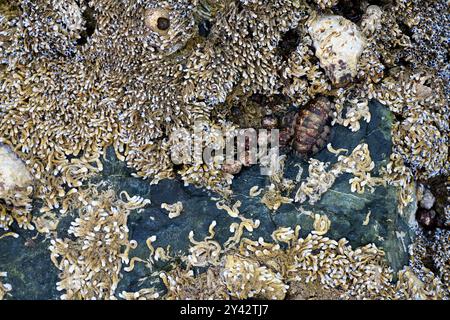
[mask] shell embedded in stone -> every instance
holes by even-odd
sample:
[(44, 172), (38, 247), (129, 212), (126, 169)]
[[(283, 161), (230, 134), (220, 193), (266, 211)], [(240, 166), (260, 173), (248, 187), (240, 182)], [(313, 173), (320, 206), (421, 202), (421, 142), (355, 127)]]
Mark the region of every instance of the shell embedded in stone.
[(366, 41), (363, 35), (359, 30), (357, 25), (341, 16), (333, 15), (326, 15), (316, 17), (309, 22), (308, 32), (312, 39), (315, 50), (315, 54), (320, 61), (320, 64), (335, 87), (342, 87), (349, 83), (357, 74), (357, 69), (358, 61), (365, 47)]
[(169, 11), (165, 9), (159, 8), (154, 8), (152, 9), (146, 9), (144, 16), (145, 25), (154, 32), (156, 32), (162, 35), (166, 35), (170, 27), (170, 18)]

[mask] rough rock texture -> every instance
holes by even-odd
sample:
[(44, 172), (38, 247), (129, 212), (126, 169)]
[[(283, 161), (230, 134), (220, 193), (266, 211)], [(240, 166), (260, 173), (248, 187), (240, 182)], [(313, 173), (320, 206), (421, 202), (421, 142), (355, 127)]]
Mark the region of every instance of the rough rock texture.
[[(145, 260), (150, 254), (145, 242), (148, 237), (156, 235), (155, 247), (165, 247), (171, 245), (170, 254), (185, 252), (189, 245), (188, 234), (193, 229), (196, 239), (203, 239), (208, 233), (208, 227), (214, 219), (217, 223), (215, 239), (222, 243), (232, 235), (229, 229), (230, 224), (237, 221), (222, 210), (217, 209), (216, 204), (211, 198), (217, 195), (192, 187), (185, 187), (179, 179), (162, 181), (157, 185), (151, 185), (146, 181), (131, 176), (131, 169), (127, 169), (125, 163), (115, 160), (113, 149), (109, 150), (103, 172), (94, 182), (104, 181), (118, 191), (126, 190), (129, 194), (151, 199), (152, 203), (145, 208), (131, 214), (128, 220), (129, 238), (138, 241), (138, 247), (130, 252), (130, 257), (137, 256)], [(335, 184), (314, 207), (303, 205), (303, 209), (327, 215), (331, 222), (331, 230), (326, 236), (337, 239), (346, 237), (354, 247), (372, 242), (384, 249), (393, 269), (398, 270), (408, 262), (407, 248), (412, 234), (404, 218), (400, 217), (397, 211), (397, 199), (396, 190), (391, 187), (377, 187), (373, 194), (368, 193), (360, 194), (351, 192), (347, 176), (343, 175), (337, 179)], [(0, 240), (0, 270), (8, 273), (8, 282), (14, 287), (9, 298), (20, 299), (57, 299), (61, 293), (56, 291), (58, 271), (50, 262), (49, 240), (40, 235), (31, 241), (36, 232), (19, 230), (19, 239), (8, 238)], [(269, 177), (261, 176), (258, 166), (242, 170), (233, 183), (234, 197), (231, 202), (242, 200), (242, 205), (238, 211), (246, 218), (259, 219), (262, 225), (249, 237), (254, 238), (262, 237), (270, 242), (270, 234), (279, 226), (294, 226), (299, 223), (302, 227), (301, 234), (306, 235), (312, 228), (314, 219), (298, 211), (301, 207), (297, 204), (285, 204), (273, 215), (261, 201), (261, 196), (249, 197), (249, 189), (257, 184), (261, 189), (270, 184)], [(355, 133), (342, 126), (333, 126), (333, 138), (331, 142), (335, 148), (346, 148), (351, 150), (362, 142), (367, 142), (377, 170), (388, 161), (391, 148), (391, 137), (390, 132), (392, 117), (391, 113), (379, 103), (371, 102), (372, 121), (368, 124), (361, 122), (361, 130)], [(128, 291), (133, 292), (143, 288), (152, 287), (162, 288), (159, 278), (160, 271), (167, 270), (168, 264), (160, 261), (153, 264), (153, 270), (147, 269), (143, 263), (137, 263), (133, 271), (127, 272), (123, 271), (123, 277), (116, 292)], [(162, 203), (174, 203), (178, 201), (183, 202), (183, 214), (173, 220), (169, 218), (166, 211), (160, 207)], [(303, 179), (307, 171), (307, 162), (291, 156), (288, 160), (286, 176), (294, 180), (298, 169), (293, 165), (299, 163), (304, 169)], [(77, 216), (77, 212), (73, 212), (60, 222), (58, 229), (58, 237), (68, 237), (67, 230), (70, 224)], [(315, 156), (322, 161), (336, 162), (336, 156), (325, 149)], [(367, 225), (362, 225), (370, 209), (371, 215)], [(38, 209), (33, 214), (39, 216)]]
[(326, 15), (317, 17), (310, 22), (308, 31), (312, 39), (315, 50), (315, 55), (319, 58), (321, 67), (324, 68), (328, 76), (334, 85), (342, 86), (350, 82), (357, 73), (357, 66), (358, 60), (364, 50), (365, 44), (365, 40), (358, 28), (354, 23), (340, 16), (330, 15)]

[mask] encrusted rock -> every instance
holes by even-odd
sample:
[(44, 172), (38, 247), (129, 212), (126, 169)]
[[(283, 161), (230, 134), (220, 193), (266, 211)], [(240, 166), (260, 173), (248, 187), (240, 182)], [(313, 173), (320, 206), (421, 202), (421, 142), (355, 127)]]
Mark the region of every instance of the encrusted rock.
[(316, 17), (310, 21), (308, 31), (312, 39), (315, 50), (315, 55), (319, 58), (321, 67), (325, 70), (332, 83), (336, 86), (341, 87), (352, 81), (357, 73), (357, 64), (365, 46), (365, 39), (355, 24), (348, 20), (340, 16), (332, 15), (325, 15)]
[(158, 33), (162, 35), (166, 34), (168, 30), (170, 27), (170, 22), (169, 13), (167, 10), (158, 8), (156, 9), (150, 9), (146, 10), (145, 15), (145, 25), (153, 31)]
[(17, 189), (26, 188), (31, 185), (32, 178), (28, 170), (25, 165), (12, 151), (9, 147), (4, 145), (0, 144), (0, 200), (5, 198)]

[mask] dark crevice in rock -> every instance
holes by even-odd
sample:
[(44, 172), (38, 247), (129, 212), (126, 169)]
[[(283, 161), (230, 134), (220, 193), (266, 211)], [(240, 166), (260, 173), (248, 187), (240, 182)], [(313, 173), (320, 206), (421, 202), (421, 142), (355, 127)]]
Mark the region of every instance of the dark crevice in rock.
[(405, 23), (401, 21), (397, 21), (397, 23), (399, 27), (403, 34), (408, 36), (410, 39), (414, 39), (412, 37), (414, 33), (412, 31)]
[(94, 34), (97, 24), (97, 22), (95, 18), (94, 11), (92, 8), (88, 7), (87, 8), (83, 13), (83, 19), (84, 19), (86, 23), (86, 27), (84, 31), (82, 33), (80, 39), (77, 40), (77, 45), (81, 46), (86, 44), (87, 43), (89, 38)]
[(438, 227), (443, 227), (444, 222), (445, 218), (445, 206), (447, 205), (450, 195), (448, 190), (446, 184), (448, 177), (444, 175), (440, 175), (442, 176), (437, 176), (427, 180), (428, 181), (418, 181), (424, 184), (428, 187), (435, 198), (435, 203), (432, 209), (436, 210), (438, 221)]
[(300, 42), (300, 33), (295, 29), (291, 29), (282, 35), (282, 37), (278, 45), (277, 51), (280, 56), (285, 60), (290, 56), (292, 52), (296, 49)]
[(199, 35), (202, 37), (207, 38), (209, 35), (213, 26), (211, 22), (210, 21), (205, 19), (205, 20), (200, 21), (198, 25)]
[(338, 5), (332, 8), (333, 12), (336, 14), (340, 15), (351, 21), (355, 23), (357, 23), (361, 20), (362, 16), (364, 13), (361, 7), (361, 0), (341, 0)]
[(392, 0), (372, 0), (367, 2), (369, 3), (367, 4), (372, 5), (376, 5), (381, 7), (392, 3)]

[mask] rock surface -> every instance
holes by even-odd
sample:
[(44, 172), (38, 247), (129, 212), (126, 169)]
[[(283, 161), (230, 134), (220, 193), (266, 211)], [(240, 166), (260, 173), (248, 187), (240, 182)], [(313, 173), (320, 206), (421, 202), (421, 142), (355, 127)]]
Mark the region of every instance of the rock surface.
[(365, 40), (357, 25), (341, 16), (333, 15), (325, 15), (314, 18), (309, 24), (308, 32), (312, 39), (315, 50), (315, 55), (319, 58), (321, 67), (325, 70), (332, 83), (337, 86), (343, 86), (351, 81), (357, 74), (357, 64), (365, 46)]
[[(261, 196), (250, 198), (249, 189), (257, 184), (262, 189), (270, 183), (268, 177), (262, 176), (258, 167), (254, 166), (242, 171), (235, 179), (233, 186), (234, 194), (233, 203), (239, 199), (242, 203), (239, 213), (248, 218), (259, 219), (262, 225), (251, 234), (246, 233), (245, 236), (254, 238), (263, 237), (267, 242), (271, 240), (270, 234), (279, 226), (288, 226), (302, 225), (301, 235), (305, 236), (312, 229), (313, 221), (311, 217), (300, 212), (301, 208), (322, 214), (326, 214), (331, 221), (331, 228), (327, 236), (336, 239), (346, 237), (353, 247), (373, 242), (386, 251), (386, 256), (394, 270), (398, 270), (408, 262), (407, 246), (410, 244), (413, 234), (405, 220), (397, 213), (397, 193), (393, 187), (377, 187), (374, 193), (351, 193), (347, 175), (342, 175), (316, 205), (283, 204), (274, 215), (260, 202)], [(126, 167), (125, 163), (115, 160), (113, 151), (109, 150), (102, 175), (95, 180), (106, 181), (118, 191), (125, 190), (131, 195), (137, 195), (151, 199), (152, 203), (144, 209), (133, 212), (129, 218), (130, 239), (136, 240), (140, 245), (130, 253), (130, 257), (138, 256), (144, 259), (148, 258), (149, 252), (145, 242), (148, 237), (155, 235), (157, 239), (154, 245), (158, 247), (171, 246), (171, 253), (186, 253), (189, 246), (188, 234), (192, 229), (196, 240), (202, 239), (208, 234), (208, 227), (212, 221), (216, 221), (216, 239), (222, 243), (231, 236), (229, 224), (239, 221), (231, 217), (223, 210), (216, 209), (216, 202), (211, 199), (215, 195), (191, 186), (185, 188), (180, 180), (166, 180), (152, 186), (146, 181), (131, 177), (132, 171)], [(37, 232), (15, 230), (20, 234), (19, 239), (7, 238), (0, 240), (0, 271), (8, 272), (7, 282), (13, 286), (10, 298), (19, 299), (56, 299), (62, 294), (56, 291), (58, 272), (51, 262), (48, 248), (49, 240), (40, 235), (36, 239), (29, 241)], [(336, 148), (345, 148), (351, 150), (364, 141), (368, 144), (372, 158), (376, 165), (375, 172), (388, 161), (391, 148), (391, 139), (390, 130), (392, 122), (392, 116), (387, 108), (376, 102), (370, 102), (370, 108), (372, 119), (370, 123), (361, 122), (361, 128), (356, 134), (341, 126), (334, 126), (331, 143)], [(136, 264), (135, 269), (129, 273), (123, 271), (123, 278), (119, 284), (116, 295), (122, 291), (135, 291), (149, 286), (162, 288), (158, 275), (159, 271), (165, 270), (168, 266), (158, 262), (151, 271), (141, 263)], [(299, 169), (293, 165), (299, 163), (303, 169), (303, 179), (307, 174), (308, 163), (290, 155), (287, 165), (286, 177), (294, 179)], [(183, 203), (183, 213), (175, 219), (170, 219), (165, 210), (161, 208), (161, 203), (174, 203), (178, 201)], [(57, 233), (64, 238), (71, 221), (77, 216), (75, 212), (61, 220)], [(314, 157), (326, 162), (336, 163), (336, 156), (324, 149)], [(371, 214), (367, 224), (363, 223), (370, 209)]]

